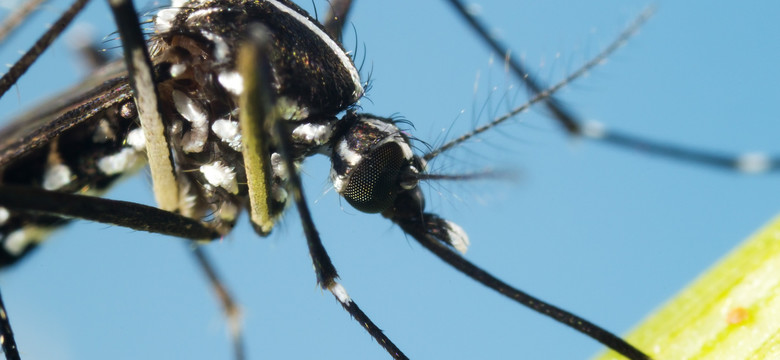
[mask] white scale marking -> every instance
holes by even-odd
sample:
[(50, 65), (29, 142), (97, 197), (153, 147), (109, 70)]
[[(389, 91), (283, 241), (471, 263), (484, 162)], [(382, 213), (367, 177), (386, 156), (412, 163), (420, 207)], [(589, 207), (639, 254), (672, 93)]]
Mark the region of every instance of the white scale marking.
[(606, 128), (604, 124), (600, 122), (596, 121), (588, 121), (583, 124), (582, 131), (583, 135), (587, 137), (597, 139), (603, 139), (606, 133)]
[(294, 140), (301, 142), (304, 142), (317, 145), (322, 145), (326, 143), (330, 140), (332, 133), (331, 127), (328, 125), (307, 123), (299, 126), (294, 129), (292, 135)]
[(211, 14), (216, 12), (220, 12), (224, 10), (218, 7), (208, 7), (210, 8), (200, 9), (193, 12), (187, 17), (187, 21), (190, 22), (196, 21), (197, 23), (205, 19), (199, 19), (201, 18), (205, 18)]
[(181, 75), (186, 72), (187, 68), (188, 67), (184, 64), (172, 64), (169, 71), (172, 77), (175, 78)]
[[(353, 167), (362, 160), (362, 156), (349, 148), (349, 143), (345, 140), (341, 140), (337, 145), (335, 150), (338, 156), (346, 162), (349, 167)], [(343, 174), (339, 174), (331, 167), (330, 178), (337, 193), (342, 194), (348, 184), (348, 180), (350, 175), (349, 173)]]
[(223, 119), (219, 119), (212, 124), (211, 129), (221, 140), (229, 145), (233, 150), (240, 152), (242, 149), (242, 137), (239, 128), (238, 122)]
[(218, 76), (218, 80), (221, 85), (228, 91), (234, 95), (238, 96), (242, 93), (244, 88), (243, 81), (243, 77), (238, 72), (234, 71), (227, 71), (221, 72)]
[(336, 169), (331, 168), (329, 176), (334, 188), (335, 189), (337, 193), (342, 194), (347, 184), (346, 183), (347, 177), (345, 176), (341, 176), (334, 170)]
[(183, 7), (189, 3), (197, 4), (197, 2), (191, 2), (187, 0), (171, 0), (171, 7), (158, 11), (156, 16), (154, 20), (155, 26), (155, 32), (160, 33), (166, 33), (170, 31), (173, 22), (180, 11)]
[(287, 201), (288, 197), (288, 193), (285, 189), (281, 187), (278, 187), (273, 189), (273, 195), (272, 195), (274, 200), (280, 203), (284, 203)]
[(289, 175), (287, 171), (287, 168), (283, 160), (282, 156), (278, 153), (274, 152), (271, 156), (271, 160), (272, 170), (274, 175), (282, 180), (287, 180)]
[(338, 300), (340, 302), (343, 304), (347, 304), (351, 302), (351, 299), (348, 294), (346, 290), (340, 283), (336, 282), (334, 282), (332, 286), (330, 286), (329, 290), (331, 291)]
[(764, 153), (754, 152), (756, 153), (747, 153), (743, 154), (738, 158), (737, 163), (737, 168), (742, 172), (750, 174), (758, 173), (763, 172), (767, 170), (771, 167), (771, 161), (769, 157)]
[(135, 150), (140, 152), (146, 150), (146, 143), (145, 136), (141, 128), (136, 128), (128, 133), (127, 138), (127, 144), (131, 146)]
[(351, 167), (355, 166), (361, 161), (363, 157), (358, 153), (349, 148), (349, 143), (345, 140), (341, 140), (337, 146), (337, 152), (340, 157), (345, 160), (347, 164)]
[(448, 234), (450, 239), (450, 243), (456, 250), (462, 254), (465, 254), (468, 249), (470, 242), (469, 238), (463, 228), (453, 222), (445, 220), (447, 226)]
[(172, 24), (178, 14), (180, 10), (180, 6), (173, 6), (173, 7), (160, 10), (157, 14), (154, 21), (155, 23), (155, 32), (159, 34), (160, 33), (165, 33), (169, 32), (173, 24)]
[(182, 149), (188, 153), (197, 153), (203, 151), (208, 135), (208, 121), (207, 114), (200, 104), (182, 92), (175, 89), (172, 94), (173, 99), (176, 109), (187, 121), (191, 123), (191, 130), (183, 136), (183, 144)]
[(15, 256), (21, 254), (27, 246), (30, 241), (29, 237), (25, 233), (25, 229), (20, 229), (11, 233), (4, 239), (3, 244), (5, 250), (10, 254)]
[(10, 217), (10, 213), (8, 209), (4, 207), (0, 206), (0, 226), (4, 225), (8, 220)]
[(99, 170), (107, 175), (113, 175), (127, 172), (135, 168), (141, 162), (138, 155), (138, 152), (131, 148), (124, 148), (118, 152), (118, 153), (106, 156), (97, 161), (97, 165)]
[(44, 173), (44, 177), (42, 186), (46, 190), (52, 191), (57, 190), (67, 185), (71, 182), (72, 175), (71, 171), (67, 165), (61, 164), (51, 166), (47, 166), (47, 167)]
[(14, 256), (21, 255), (24, 250), (30, 245), (42, 240), (52, 231), (50, 229), (29, 226), (13, 231), (2, 240), (4, 249), (10, 254)]
[(218, 63), (225, 62), (230, 54), (230, 49), (229, 47), (223, 38), (213, 33), (205, 31), (201, 31), (201, 34), (207, 39), (214, 43), (214, 51), (213, 55), (216, 59)]
[(221, 161), (215, 161), (215, 162), (201, 166), (200, 171), (211, 185), (221, 187), (231, 193), (235, 194), (238, 192), (238, 188), (234, 168), (229, 166), (223, 165)]

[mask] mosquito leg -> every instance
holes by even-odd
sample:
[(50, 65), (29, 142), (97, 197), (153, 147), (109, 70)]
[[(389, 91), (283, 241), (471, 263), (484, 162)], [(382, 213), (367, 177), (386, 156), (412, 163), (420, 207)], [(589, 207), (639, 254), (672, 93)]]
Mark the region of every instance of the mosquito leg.
[[(583, 122), (571, 112), (563, 107), (553, 97), (545, 99), (547, 107), (570, 135), (581, 136), (615, 146), (675, 160), (750, 174), (754, 174), (780, 170), (780, 155), (769, 155), (761, 153), (748, 153), (735, 155), (697, 149), (649, 139), (631, 134), (606, 129), (603, 124), (592, 122)], [(505, 58), (506, 63), (518, 79), (521, 79), (534, 94), (541, 94), (546, 88), (532, 77), (517, 58), (507, 56), (510, 49), (490, 35), (483, 24), (471, 13), (467, 10), (461, 0), (447, 0), (486, 44), (498, 55)], [(655, 9), (651, 8), (639, 15), (635, 21), (624, 30), (612, 44), (601, 53), (608, 55), (626, 42), (653, 13)]]
[[(534, 78), (529, 73), (522, 63), (513, 57), (508, 57), (508, 48), (488, 33), (486, 28), (472, 13), (468, 11), (463, 3), (458, 0), (448, 0), (450, 3), (469, 25), (490, 48), (499, 56), (505, 58), (506, 63), (512, 70), (535, 95), (545, 90), (546, 86), (542, 85)], [(583, 132), (581, 125), (574, 115), (553, 97), (548, 97), (545, 101), (546, 106), (552, 113), (554, 117), (564, 128), (571, 135), (579, 135)]]
[(153, 183), (153, 189), (158, 206), (163, 210), (174, 211), (179, 207), (179, 192), (173, 169), (173, 163), (169, 145), (165, 134), (166, 130), (162, 120), (159, 104), (159, 96), (146, 43), (141, 30), (133, 3), (129, 0), (109, 0), (123, 45), (125, 62), (130, 75), (130, 82), (133, 89), (137, 111), (146, 140), (146, 151)]
[(239, 306), (228, 291), (224, 283), (217, 274), (212, 262), (207, 256), (205, 250), (199, 246), (191, 247), (189, 243), (187, 248), (191, 249), (194, 256), (198, 264), (208, 279), (213, 291), (217, 296), (224, 312), (229, 328), (234, 351), (235, 360), (241, 360), (245, 359), (245, 348), (242, 334), (241, 317), (241, 311)]
[[(0, 190), (0, 204), (13, 211), (42, 213), (60, 216), (73, 217), (116, 225), (132, 229), (164, 234), (190, 239), (213, 239), (220, 235), (196, 220), (156, 208), (134, 203), (66, 193), (52, 192), (29, 187), (3, 186)], [(193, 253), (199, 265), (203, 269), (220, 301), (231, 330), (231, 336), (236, 360), (244, 359), (244, 348), (241, 333), (239, 308), (228, 292), (204, 253), (197, 246)], [(0, 304), (0, 316), (4, 314)], [(4, 320), (0, 318), (0, 327)]]
[(14, 336), (3, 300), (1, 295), (0, 297), (0, 343), (5, 354), (6, 360), (20, 360), (20, 355), (18, 351)]
[[(0, 190), (0, 204), (9, 209), (22, 212), (34, 212), (60, 216), (73, 217), (121, 226), (132, 229), (164, 234), (190, 239), (212, 239), (220, 236), (196, 220), (156, 208), (134, 203), (66, 193), (52, 192), (29, 187), (3, 186)], [(193, 253), (199, 265), (204, 271), (225, 312), (231, 332), (231, 336), (236, 360), (244, 359), (244, 347), (241, 332), (239, 308), (217, 275), (209, 260), (200, 248), (196, 247)], [(0, 330), (0, 334), (10, 334), (10, 328), (4, 315), (3, 306), (0, 302)], [(5, 350), (8, 355), (10, 350)]]
[(538, 299), (509, 285), (473, 264), (452, 250), (453, 238), (453, 227), (451, 223), (433, 214), (424, 213), (419, 200), (410, 192), (401, 193), (392, 210), (383, 214), (401, 227), (404, 232), (410, 235), (422, 245), (442, 260), (476, 281), (517, 302), (529, 308), (564, 324), (590, 337), (632, 360), (643, 360), (651, 358), (621, 338), (591, 322), (574, 314)]
[(0, 97), (2, 97), (5, 93), (27, 70), (35, 61), (62, 32), (73, 19), (83, 8), (88, 0), (76, 0), (67, 11), (65, 11), (55, 23), (46, 31), (42, 37), (38, 39), (32, 47), (24, 54), (20, 60), (16, 62), (0, 80)]
[[(302, 188), (301, 182), (291, 156), (293, 152), (288, 133), (281, 122), (272, 101), (272, 91), (269, 86), (271, 77), (269, 61), (267, 57), (269, 41), (264, 29), (258, 25), (252, 29), (248, 42), (241, 47), (238, 58), (238, 67), (243, 79), (243, 89), (240, 107), (242, 111), (240, 116), (243, 138), (245, 142), (251, 137), (258, 137), (257, 141), (261, 144), (270, 144), (280, 152), (286, 166), (290, 187), (301, 221), (319, 285), (333, 294), (345, 310), (368, 331), (371, 336), (395, 359), (408, 359), (370, 319), (349, 296), (343, 286), (336, 281), (338, 275), (321, 241), (306, 203)], [(261, 120), (260, 127), (266, 131), (248, 130), (245, 126), (249, 119)], [(254, 189), (248, 175), (250, 194), (261, 189)], [(248, 165), (263, 168), (269, 167), (262, 164)], [(248, 151), (245, 143), (244, 151)], [(269, 160), (259, 160), (265, 163)]]
[[(169, 211), (175, 211), (179, 205), (178, 196), (179, 192), (173, 171), (173, 164), (166, 135), (166, 130), (160, 115), (159, 97), (145, 40), (141, 31), (132, 1), (128, 0), (109, 0), (111, 5), (123, 43), (125, 58), (130, 74), (131, 83), (134, 89), (138, 112), (146, 139), (148, 159), (152, 175), (155, 197), (160, 208)], [(197, 261), (206, 274), (224, 309), (231, 332), (235, 358), (239, 360), (244, 359), (244, 349), (240, 326), (240, 315), (237, 305), (230, 296), (202, 251), (196, 248), (194, 254)], [(191, 239), (196, 237), (186, 236)]]
[(330, 8), (325, 18), (324, 26), (326, 31), (330, 37), (341, 43), (344, 27), (346, 23), (349, 12), (351, 10), (352, 0), (334, 0), (329, 2), (330, 4)]
[[(239, 55), (238, 63), (239, 71), (245, 80), (240, 106), (241, 110), (240, 121), (245, 144), (244, 153), (247, 170), (247, 179), (251, 199), (268, 191), (267, 185), (260, 186), (253, 181), (254, 176), (249, 176), (253, 167), (263, 169), (264, 174), (256, 176), (258, 183), (262, 177), (267, 176), (270, 165), (267, 164), (270, 157), (265, 154), (258, 159), (250, 158), (253, 154), (262, 152), (271, 145), (276, 145), (283, 159), (292, 154), (287, 143), (279, 138), (288, 136), (276, 114), (271, 96), (272, 92), (265, 84), (270, 84), (271, 74), (270, 66), (266, 57), (267, 39), (263, 29), (258, 27), (254, 28), (255, 43), (247, 43)], [(290, 184), (300, 214), (317, 275), (318, 283), (326, 288), (338, 275), (320, 241), (307, 207), (298, 201), (303, 195), (299, 183), (295, 182), (295, 168), (292, 164), (287, 170), (290, 177)], [(265, 219), (257, 220), (252, 216), (254, 222), (265, 230)], [(252, 213), (256, 207), (264, 206), (261, 200), (256, 204), (252, 202)], [(259, 124), (261, 128), (253, 129), (253, 124)], [(258, 144), (253, 144), (254, 137), (258, 140)], [(256, 162), (262, 162), (262, 164), (252, 164)]]
[(14, 211), (39, 213), (65, 217), (72, 217), (125, 227), (136, 230), (158, 233), (190, 239), (217, 239), (220, 235), (213, 230), (205, 226), (199, 221), (178, 214), (152, 207), (131, 202), (112, 200), (89, 196), (48, 191), (30, 187), (3, 185), (0, 189), (0, 205)]
[(24, 20), (33, 12), (39, 9), (40, 5), (47, 0), (31, 0), (26, 2), (16, 9), (0, 24), (0, 43), (3, 43), (6, 38), (13, 33)]

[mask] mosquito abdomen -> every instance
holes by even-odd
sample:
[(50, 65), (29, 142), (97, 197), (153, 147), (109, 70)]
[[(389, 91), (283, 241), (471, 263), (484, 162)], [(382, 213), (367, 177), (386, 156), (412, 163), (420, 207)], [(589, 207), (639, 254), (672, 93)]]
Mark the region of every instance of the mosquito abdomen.
[[(94, 112), (88, 121), (82, 121), (43, 143), (20, 149), (22, 154), (2, 168), (0, 176), (2, 184), (28, 186), (53, 191), (87, 194), (103, 194), (120, 176), (134, 172), (145, 164), (143, 135), (134, 121), (136, 116), (134, 106), (130, 99), (109, 106), (105, 109)], [(53, 230), (68, 223), (69, 219), (48, 215), (15, 212), (0, 206), (0, 267), (14, 263), (28, 253)], [(38, 130), (31, 136), (40, 138), (45, 137), (44, 130)], [(67, 112), (56, 120), (67, 116)]]

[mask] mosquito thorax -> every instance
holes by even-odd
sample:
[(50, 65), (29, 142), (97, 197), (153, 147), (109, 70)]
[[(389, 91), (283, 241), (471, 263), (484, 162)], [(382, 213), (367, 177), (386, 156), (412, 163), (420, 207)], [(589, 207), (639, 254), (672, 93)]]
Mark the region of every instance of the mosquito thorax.
[(365, 213), (379, 213), (391, 206), (399, 192), (417, 188), (417, 174), (422, 170), (416, 167), (417, 162), (411, 148), (408, 137), (401, 132), (392, 119), (379, 117), (373, 115), (348, 112), (336, 126), (331, 157), (332, 165), (330, 177), (335, 189), (355, 208)]
[[(154, 19), (155, 33), (152, 39), (152, 57), (163, 80), (158, 87), (168, 122), (179, 187), (184, 192), (180, 198), (189, 201), (179, 206), (187, 216), (198, 217), (212, 213), (210, 224), (223, 234), (232, 228), (239, 211), (247, 206), (247, 182), (241, 154), (242, 142), (238, 121), (240, 96), (243, 91), (243, 79), (236, 67), (236, 57), (252, 26), (260, 24), (268, 34), (271, 44), (268, 58), (272, 76), (270, 86), (278, 113), (290, 131), (294, 153), (291, 160), (298, 166), (308, 155), (322, 152), (331, 143), (333, 123), (337, 122), (336, 115), (353, 106), (364, 93), (358, 72), (346, 51), (323, 30), (321, 25), (296, 5), (286, 0), (243, 1), (233, 0), (174, 0), (171, 7), (161, 10)], [(271, 167), (268, 209), (274, 219), (281, 216), (289, 200), (287, 192), (288, 175), (277, 149), (269, 148)]]
[[(156, 37), (162, 41), (161, 45), (174, 48), (178, 46), (193, 48), (189, 43), (195, 43), (195, 50), (187, 50), (196, 59), (209, 57), (207, 70), (220, 85), (233, 94), (241, 93), (241, 79), (235, 68), (236, 53), (246, 37), (250, 27), (261, 23), (267, 31), (272, 43), (271, 52), (268, 56), (273, 70), (273, 86), (276, 91), (276, 101), (296, 110), (291, 112), (297, 120), (322, 114), (334, 115), (353, 105), (364, 93), (359, 74), (350, 57), (338, 43), (329, 37), (320, 24), (307, 13), (296, 5), (286, 0), (243, 1), (231, 0), (197, 0), (183, 1), (174, 1), (171, 7), (160, 11), (154, 19)], [(190, 63), (177, 63), (171, 68), (176, 74), (185, 73), (189, 67), (199, 65)]]

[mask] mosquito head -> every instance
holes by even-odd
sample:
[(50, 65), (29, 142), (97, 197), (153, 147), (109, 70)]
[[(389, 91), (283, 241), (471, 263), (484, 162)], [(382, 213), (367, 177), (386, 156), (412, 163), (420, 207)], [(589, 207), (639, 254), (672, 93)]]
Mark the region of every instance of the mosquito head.
[(432, 214), (424, 213), (425, 201), (424, 196), (418, 184), (420, 180), (430, 178), (425, 172), (425, 160), (413, 154), (408, 137), (401, 132), (392, 119), (379, 117), (372, 115), (349, 112), (337, 125), (333, 142), (331, 179), (335, 188), (354, 208), (367, 213), (379, 213), (397, 223), (411, 236), (431, 236), (464, 254), (469, 244), (468, 235), (457, 225)]
[(418, 186), (418, 175), (423, 169), (423, 161), (413, 154), (408, 138), (398, 129), (393, 120), (372, 115), (350, 112), (338, 123), (333, 143), (331, 179), (336, 190), (354, 207), (362, 212), (373, 213), (382, 212), (391, 206), (400, 192), (412, 190)]

